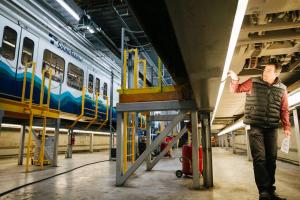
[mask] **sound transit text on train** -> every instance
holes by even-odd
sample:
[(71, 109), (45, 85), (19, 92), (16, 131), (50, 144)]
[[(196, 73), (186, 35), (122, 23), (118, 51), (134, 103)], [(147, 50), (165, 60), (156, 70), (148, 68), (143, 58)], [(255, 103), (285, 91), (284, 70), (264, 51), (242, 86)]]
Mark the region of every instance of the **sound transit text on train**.
[(68, 48), (53, 35), (50, 33), (49, 32), (50, 42), (50, 43), (56, 46), (60, 49), (62, 50), (76, 59), (80, 61), (83, 61), (83, 58), (77, 54), (77, 53), (72, 50), (73, 49)]

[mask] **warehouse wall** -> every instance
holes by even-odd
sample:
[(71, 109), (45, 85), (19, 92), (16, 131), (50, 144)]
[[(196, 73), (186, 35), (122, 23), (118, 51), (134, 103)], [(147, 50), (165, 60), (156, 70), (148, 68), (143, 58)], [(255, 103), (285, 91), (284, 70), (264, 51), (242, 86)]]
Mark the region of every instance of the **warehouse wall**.
[[(289, 153), (287, 154), (280, 151), (281, 143), (284, 138), (283, 129), (279, 129), (278, 136), (278, 159), (281, 160), (287, 161), (292, 163), (299, 164), (298, 156), (298, 152), (295, 134), (294, 126), (293, 125), (291, 131), (292, 133), (290, 142), (290, 146)], [(246, 143), (245, 130), (244, 132), (243, 130), (236, 133), (235, 132), (234, 144), (237, 152), (239, 153), (246, 152)], [(233, 147), (233, 138), (231, 134), (230, 134), (227, 136), (229, 141), (229, 147)]]
[[(20, 129), (16, 128), (2, 128), (0, 134), (0, 158), (14, 156), (18, 155), (18, 150), (20, 143)], [(73, 146), (73, 150), (74, 152), (85, 151), (89, 151), (90, 149), (90, 134), (86, 134), (80, 133), (81, 134), (76, 134), (75, 139), (75, 145)], [(102, 135), (94, 134), (93, 143), (93, 150), (96, 151), (105, 150), (109, 148), (109, 135)], [(68, 138), (66, 132), (60, 132), (59, 139), (59, 153), (63, 153), (66, 151), (67, 147)], [(26, 153), (27, 141), (28, 137), (28, 133), (26, 132), (24, 153)], [(47, 135), (54, 136), (54, 132), (52, 131), (47, 131)]]

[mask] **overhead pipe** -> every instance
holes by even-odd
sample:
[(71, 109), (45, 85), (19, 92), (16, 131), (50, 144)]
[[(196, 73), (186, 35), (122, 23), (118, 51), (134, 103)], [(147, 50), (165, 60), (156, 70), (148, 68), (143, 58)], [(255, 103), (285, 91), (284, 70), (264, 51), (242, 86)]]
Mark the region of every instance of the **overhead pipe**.
[[(112, 1), (112, 7), (120, 20), (125, 28), (126, 30), (133, 39), (136, 44), (138, 44), (142, 50), (141, 54), (143, 55), (150, 65), (151, 66), (155, 66), (154, 62), (153, 61), (148, 54), (144, 53), (145, 52), (147, 51), (144, 48), (137, 39), (133, 33), (136, 31), (131, 31), (131, 30), (127, 24), (120, 15), (117, 10), (113, 4), (114, 1)], [(157, 74), (158, 74), (158, 72), (157, 68), (154, 68)], [(163, 80), (164, 84), (166, 84), (166, 82), (167, 81)], [(122, 55), (122, 49), (121, 51), (121, 57)], [(125, 2), (128, 4), (126, 0)], [(124, 49), (124, 45), (123, 43), (123, 47)]]

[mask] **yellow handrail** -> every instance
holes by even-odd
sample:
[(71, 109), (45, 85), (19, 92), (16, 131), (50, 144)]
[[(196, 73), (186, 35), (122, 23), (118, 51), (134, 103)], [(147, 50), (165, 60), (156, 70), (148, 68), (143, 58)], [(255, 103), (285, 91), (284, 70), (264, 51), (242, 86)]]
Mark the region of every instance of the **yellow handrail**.
[(29, 132), (27, 144), (26, 159), (26, 165), (25, 172), (28, 172), (29, 170), (29, 161), (31, 153), (32, 137), (32, 131), (33, 119), (33, 115), (31, 112), (30, 116), (29, 127)]
[(28, 66), (33, 62), (28, 62), (30, 63), (26, 63), (25, 65), (23, 79), (22, 95), (21, 101), (24, 102), (25, 98), (26, 83), (27, 79), (27, 70)]
[(108, 114), (109, 108), (108, 101), (108, 97), (106, 96), (105, 95), (106, 99), (106, 118), (103, 123), (99, 126), (98, 130), (99, 130), (107, 123), (108, 119)]
[(132, 113), (132, 126), (131, 133), (132, 131), (131, 138), (131, 162), (133, 163), (135, 160), (135, 113)]
[(128, 113), (126, 112), (124, 112), (124, 121), (123, 125), (124, 123), (123, 130), (123, 173), (125, 173), (127, 169), (127, 139), (128, 141), (127, 134), (127, 129), (128, 117)]
[(86, 127), (87, 130), (97, 119), (98, 115), (98, 103), (99, 105), (98, 100), (99, 94), (97, 91), (96, 93), (95, 108), (95, 115), (93, 119)]
[(52, 70), (50, 67), (49, 74), (49, 78), (48, 89), (47, 104), (47, 108), (49, 108), (50, 104), (51, 91), (51, 87), (52, 75)]
[(82, 117), (83, 117), (84, 113), (85, 99), (85, 91), (86, 93), (85, 88), (84, 86), (82, 89), (82, 102), (81, 113), (76, 119), (70, 127), (71, 128), (73, 128)]
[(48, 90), (47, 97), (47, 101), (46, 105), (48, 109), (50, 105), (51, 88), (52, 74), (52, 69), (50, 68), (46, 70), (43, 70), (42, 73), (42, 82), (40, 94), (40, 106), (43, 106), (44, 95), (45, 83), (45, 73), (48, 72), (49, 74)]
[(127, 52), (125, 48), (124, 51), (124, 55), (123, 70), (123, 84), (122, 89), (126, 89), (127, 87)]
[(134, 78), (133, 76), (134, 80), (133, 87), (136, 88), (138, 88), (138, 70), (139, 72), (138, 65), (138, 50), (136, 49), (132, 50), (134, 51)]
[(41, 168), (43, 168), (44, 160), (45, 144), (46, 127), (46, 117), (43, 117), (43, 124), (42, 137), (41, 141), (40, 150), (39, 161)]
[(45, 77), (44, 79), (45, 75), (45, 72), (48, 71), (43, 69), (42, 72), (42, 82), (40, 94), (40, 106), (44, 105), (43, 104), (44, 93)]
[(162, 65), (161, 60), (162, 59), (158, 58), (158, 87), (161, 88), (162, 86)]

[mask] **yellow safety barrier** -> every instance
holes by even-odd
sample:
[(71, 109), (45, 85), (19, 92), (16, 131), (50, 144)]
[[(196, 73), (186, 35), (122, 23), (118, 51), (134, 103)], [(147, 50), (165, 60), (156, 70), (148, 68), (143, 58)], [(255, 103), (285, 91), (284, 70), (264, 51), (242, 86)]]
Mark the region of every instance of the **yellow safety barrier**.
[[(138, 50), (136, 49), (132, 49), (128, 50), (124, 49), (123, 55), (124, 59), (123, 64), (123, 82), (121, 88), (121, 89), (117, 91), (121, 94), (145, 94), (154, 93), (171, 92), (175, 92), (176, 90), (174, 86), (163, 86), (162, 83), (162, 63), (160, 58), (158, 58), (158, 85), (156, 86), (151, 87), (147, 87), (146, 83), (147, 79), (147, 64), (145, 59), (138, 59)], [(127, 65), (128, 53), (131, 53), (129, 52), (134, 52), (134, 63), (133, 80), (133, 88), (128, 88), (127, 85)], [(139, 71), (138, 66), (139, 63), (143, 63), (143, 84), (142, 88), (138, 88), (138, 75)]]
[(109, 107), (108, 102), (108, 98), (109, 97), (105, 96), (106, 102), (106, 114), (105, 112), (106, 116), (106, 119), (102, 122), (104, 123), (101, 123), (98, 129), (99, 131), (108, 121), (108, 117)]
[(93, 119), (86, 127), (87, 130), (93, 123), (97, 121), (98, 113), (98, 106), (99, 102), (98, 101), (99, 94), (97, 91), (96, 93), (95, 108), (95, 115)]
[(123, 172), (124, 174), (127, 170), (127, 139), (128, 141), (127, 137), (127, 133), (128, 127), (127, 128), (128, 120), (128, 112), (124, 112), (124, 119), (123, 134)]
[(82, 89), (82, 102), (81, 109), (81, 113), (76, 119), (70, 126), (70, 128), (73, 128), (84, 115), (85, 98), (85, 96), (86, 90), (84, 86)]

